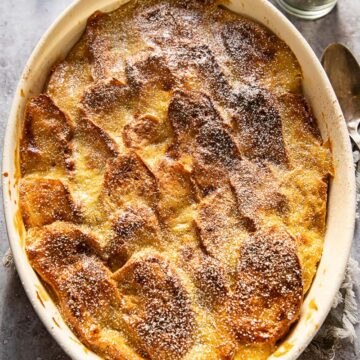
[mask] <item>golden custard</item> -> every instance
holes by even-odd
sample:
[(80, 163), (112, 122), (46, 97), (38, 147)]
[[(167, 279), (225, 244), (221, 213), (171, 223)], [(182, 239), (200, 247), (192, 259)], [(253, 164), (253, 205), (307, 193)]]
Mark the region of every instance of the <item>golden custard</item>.
[(267, 359), (298, 318), (303, 298), (311, 283), (321, 256), (324, 236), (328, 179), (332, 172), (331, 152), (322, 142), (316, 123), (302, 93), (300, 65), (286, 44), (261, 25), (230, 12), (213, 1), (189, 0), (133, 0), (110, 14), (95, 13), (88, 21), (85, 33), (64, 61), (55, 65), (43, 94), (29, 100), (25, 113), (21, 147), (21, 170), (20, 206), (27, 232), (26, 249), (30, 262), (43, 281), (47, 283), (66, 322), (84, 344), (105, 359), (200, 360), (231, 359)]

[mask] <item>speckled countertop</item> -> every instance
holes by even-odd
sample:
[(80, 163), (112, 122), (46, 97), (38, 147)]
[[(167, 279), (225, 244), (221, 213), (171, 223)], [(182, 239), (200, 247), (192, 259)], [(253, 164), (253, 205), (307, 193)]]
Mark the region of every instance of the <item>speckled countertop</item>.
[[(3, 137), (14, 91), (23, 68), (34, 47), (44, 32), (65, 7), (70, 4), (72, 0), (0, 0), (0, 87), (1, 91), (0, 102), (0, 144), (2, 150), (3, 142)], [(69, 359), (47, 332), (32, 308), (25, 294), (14, 267), (5, 267), (0, 264), (0, 360), (65, 360)], [(325, 47), (331, 42), (341, 42), (347, 45), (360, 60), (360, 0), (339, 0), (337, 7), (326, 17), (313, 22), (301, 21), (294, 18), (290, 18), (308, 41), (319, 57)], [(338, 360), (354, 360), (360, 358), (360, 330), (357, 326), (358, 341), (354, 344), (343, 342), (334, 359)], [(1, 202), (0, 209), (0, 260), (9, 247)], [(353, 256), (360, 262), (360, 233), (358, 223), (353, 248)], [(360, 304), (360, 297), (357, 291), (357, 297)]]

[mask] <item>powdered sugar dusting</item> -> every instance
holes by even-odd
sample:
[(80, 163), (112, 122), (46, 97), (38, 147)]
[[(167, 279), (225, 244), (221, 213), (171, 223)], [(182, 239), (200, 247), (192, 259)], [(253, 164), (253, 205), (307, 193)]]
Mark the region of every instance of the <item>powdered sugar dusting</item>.
[(313, 125), (313, 119), (299, 88), (300, 67), (286, 45), (261, 25), (225, 10), (214, 1), (198, 0), (132, 0), (113, 13), (92, 15), (83, 36), (64, 62), (55, 67), (45, 94), (31, 100), (27, 108), (22, 144), (21, 208), (27, 231), (27, 254), (34, 268), (52, 289), (54, 297), (67, 322), (85, 344), (106, 359), (151, 359), (156, 360), (231, 359), (237, 356), (267, 358), (298, 317), (303, 295), (303, 278), (310, 282), (320, 255), (325, 222), (326, 184), (323, 180), (331, 173), (328, 149), (322, 147)]

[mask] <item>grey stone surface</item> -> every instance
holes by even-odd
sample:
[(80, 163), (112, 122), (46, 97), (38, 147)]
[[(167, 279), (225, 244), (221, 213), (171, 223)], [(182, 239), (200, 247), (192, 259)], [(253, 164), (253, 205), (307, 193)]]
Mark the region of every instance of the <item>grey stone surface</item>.
[[(0, 87), (1, 91), (0, 102), (0, 145), (2, 150), (4, 132), (14, 91), (24, 65), (36, 43), (47, 28), (66, 6), (71, 3), (71, 0), (0, 0)], [(69, 359), (50, 336), (36, 315), (25, 294), (14, 267), (6, 268), (0, 264), (0, 360), (65, 360)], [(322, 19), (309, 22), (290, 18), (309, 42), (319, 57), (324, 49), (329, 43), (340, 41), (351, 48), (356, 56), (360, 60), (360, 0), (339, 0), (339, 4), (330, 15)], [(359, 339), (355, 345), (344, 341), (335, 358), (346, 360), (359, 359)], [(8, 242), (1, 202), (0, 213), (0, 260), (8, 248)], [(359, 231), (357, 230), (352, 253), (360, 261)], [(360, 333), (357, 327), (357, 331), (360, 339)], [(357, 295), (360, 301), (359, 293)]]

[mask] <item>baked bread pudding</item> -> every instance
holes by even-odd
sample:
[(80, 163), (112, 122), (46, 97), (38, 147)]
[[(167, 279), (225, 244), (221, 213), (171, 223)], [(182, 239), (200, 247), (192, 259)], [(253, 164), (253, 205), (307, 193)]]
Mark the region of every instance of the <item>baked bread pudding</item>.
[(167, 360), (268, 359), (299, 317), (302, 301), (313, 279), (322, 251), (324, 237), (328, 181), (333, 171), (329, 146), (322, 141), (315, 119), (302, 94), (302, 73), (296, 58), (284, 42), (260, 24), (231, 12), (216, 2), (208, 0), (132, 0), (114, 12), (93, 14), (88, 21), (84, 34), (65, 59), (55, 65), (42, 94), (29, 100), (25, 111), (20, 149), (21, 168), (20, 207), (26, 230), (26, 249), (29, 261), (49, 290), (64, 319), (84, 345), (106, 360)]

